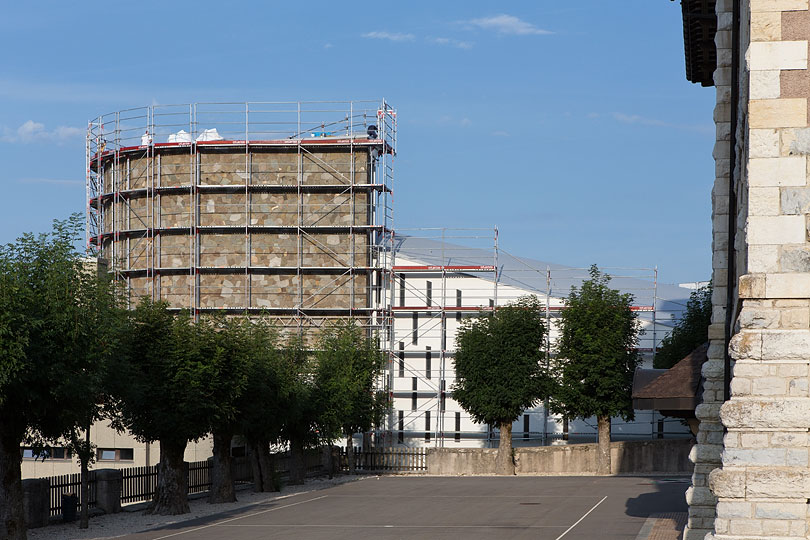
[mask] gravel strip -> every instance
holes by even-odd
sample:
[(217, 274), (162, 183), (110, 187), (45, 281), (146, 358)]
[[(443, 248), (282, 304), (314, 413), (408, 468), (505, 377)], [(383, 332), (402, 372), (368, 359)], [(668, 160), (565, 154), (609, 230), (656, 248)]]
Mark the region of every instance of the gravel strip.
[(28, 540), (82, 540), (115, 538), (167, 525), (267, 502), (299, 493), (324, 489), (344, 483), (362, 480), (374, 476), (339, 476), (332, 479), (310, 479), (303, 485), (283, 487), (280, 493), (255, 493), (249, 490), (237, 490), (238, 501), (234, 503), (210, 504), (203, 498), (189, 501), (190, 513), (172, 516), (147, 515), (141, 510), (133, 512), (125, 510), (120, 513), (90, 517), (89, 528), (83, 530), (78, 528), (78, 522), (67, 524), (61, 523), (28, 530)]

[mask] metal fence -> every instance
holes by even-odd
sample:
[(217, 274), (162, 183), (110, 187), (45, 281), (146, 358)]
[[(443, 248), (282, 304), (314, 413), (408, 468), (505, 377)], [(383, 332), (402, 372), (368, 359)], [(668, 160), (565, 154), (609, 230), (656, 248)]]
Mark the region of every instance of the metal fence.
[[(427, 470), (427, 448), (373, 448), (365, 450), (358, 447), (354, 449), (355, 470), (366, 472), (422, 472)], [(122, 468), (122, 477), (121, 504), (127, 504), (152, 500), (156, 491), (158, 480), (158, 465)], [(79, 473), (67, 475), (49, 477), (50, 493), (50, 515), (58, 515), (62, 513), (62, 497), (69, 494), (81, 495), (81, 479)], [(210, 490), (212, 460), (188, 463), (187, 474), (189, 495)], [(317, 476), (325, 473), (321, 448), (314, 448), (305, 451), (304, 462), (307, 477)], [(235, 483), (247, 483), (253, 481), (253, 471), (249, 458), (245, 457), (232, 458), (232, 473)], [(274, 457), (277, 472), (281, 478), (289, 478), (290, 457), (288, 453), (278, 453)], [(89, 505), (92, 509), (96, 503), (96, 478), (95, 471), (90, 471), (89, 479), (90, 491)], [(339, 448), (341, 471), (350, 471), (347, 448)]]
[[(372, 448), (365, 450), (354, 446), (354, 456), (355, 470), (369, 472), (427, 472), (427, 448), (391, 447)], [(341, 459), (341, 471), (350, 471), (348, 447), (341, 447), (340, 451)]]
[[(81, 486), (81, 477), (80, 473), (49, 477), (49, 501), (50, 515), (60, 515), (62, 511), (63, 496), (72, 495), (77, 496), (77, 501), (81, 502), (82, 493)], [(90, 489), (89, 508), (96, 506), (96, 482), (95, 471), (90, 471), (88, 480)]]

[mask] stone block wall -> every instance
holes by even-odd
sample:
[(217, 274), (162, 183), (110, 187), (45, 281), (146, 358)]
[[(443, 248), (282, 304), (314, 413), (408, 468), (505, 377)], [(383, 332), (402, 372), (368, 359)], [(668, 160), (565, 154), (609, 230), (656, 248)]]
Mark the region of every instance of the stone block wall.
[[(729, 202), (730, 143), (732, 35), (732, 0), (716, 0), (717, 32), (715, 38), (718, 64), (714, 74), (716, 101), (714, 112), (716, 134), (713, 156), (715, 160), (715, 177), (712, 192), (712, 316), (709, 331), (710, 344), (707, 354), (708, 358), (702, 369), (704, 380), (704, 390), (701, 403), (696, 409), (696, 416), (700, 422), (697, 437), (697, 443), (692, 449), (689, 456), (694, 465), (692, 484), (685, 495), (689, 504), (688, 521), (683, 536), (684, 540), (701, 540), (714, 529), (716, 498), (709, 488), (709, 476), (721, 463), (723, 429), (719, 414), (724, 398), (725, 323), (728, 288)], [(734, 242), (739, 247), (739, 235)]]
[[(195, 154), (185, 149), (159, 149), (154, 159), (141, 154), (122, 157), (118, 164), (108, 163), (102, 180), (109, 193), (140, 189), (105, 202), (105, 231), (143, 231), (130, 237), (107, 238), (105, 246), (107, 258), (114, 256), (117, 268), (132, 270), (203, 268), (199, 276), (184, 274), (134, 275), (128, 280), (132, 299), (152, 294), (176, 307), (192, 308), (198, 295), (200, 308), (243, 308), (291, 309), (303, 302), (304, 308), (321, 309), (368, 308), (370, 277), (363, 271), (344, 276), (332, 273), (296, 275), (295, 267), (363, 267), (369, 265), (368, 234), (362, 230), (311, 230), (299, 236), (296, 227), (341, 227), (369, 225), (371, 217), (369, 193), (343, 191), (343, 185), (370, 183), (367, 150), (325, 149), (312, 152), (286, 148), (243, 152), (205, 148)], [(190, 186), (297, 186), (300, 181), (306, 190), (240, 189), (225, 192), (202, 188), (195, 196)], [(204, 227), (290, 227), (290, 232), (274, 230), (235, 232), (206, 231)], [(274, 272), (244, 275), (245, 265), (262, 269), (288, 268), (279, 275)], [(154, 192), (140, 190), (155, 187), (182, 187), (183, 190)], [(189, 235), (189, 227), (196, 223), (202, 228), (197, 235)], [(153, 240), (147, 230), (152, 229), (180, 229), (176, 232), (155, 230)], [(215, 275), (204, 270), (208, 268), (220, 269)], [(316, 185), (331, 186), (318, 192)]]
[[(807, 538), (810, 501), (810, 462), (808, 457), (810, 422), (810, 249), (808, 242), (808, 217), (810, 196), (807, 156), (810, 152), (808, 114), (808, 41), (810, 37), (810, 7), (807, 0), (750, 0), (742, 2), (740, 95), (735, 172), (739, 219), (736, 227), (739, 280), (734, 331), (730, 351), (734, 361), (730, 400), (720, 407), (720, 417), (727, 432), (722, 440), (721, 467), (709, 474), (710, 495), (717, 500), (712, 534), (707, 537), (719, 540)], [(715, 239), (725, 217), (715, 203)], [(718, 8), (730, 10), (731, 2), (718, 1)], [(685, 538), (704, 538), (696, 533)]]

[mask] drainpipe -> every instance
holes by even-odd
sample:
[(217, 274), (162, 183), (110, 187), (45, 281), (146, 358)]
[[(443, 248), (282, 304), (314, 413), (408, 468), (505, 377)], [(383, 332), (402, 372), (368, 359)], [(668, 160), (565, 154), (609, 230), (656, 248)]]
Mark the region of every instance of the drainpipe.
[(731, 50), (732, 56), (731, 60), (730, 119), (729, 162), (728, 228), (728, 241), (727, 252), (728, 264), (726, 309), (725, 318), (724, 363), (724, 400), (728, 401), (730, 397), (731, 367), (731, 357), (729, 353), (730, 341), (733, 331), (736, 301), (736, 252), (735, 248), (737, 213), (737, 198), (735, 190), (735, 177), (737, 130), (737, 122), (739, 99), (740, 28), (740, 0), (732, 0), (732, 7)]

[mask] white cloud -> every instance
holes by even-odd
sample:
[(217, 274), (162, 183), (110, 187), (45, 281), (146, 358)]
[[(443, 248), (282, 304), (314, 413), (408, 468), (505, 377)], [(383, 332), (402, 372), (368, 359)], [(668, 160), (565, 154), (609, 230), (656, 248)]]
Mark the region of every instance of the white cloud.
[(493, 16), (480, 18), (464, 21), (468, 24), (486, 30), (492, 30), (500, 34), (513, 35), (545, 35), (552, 34), (553, 32), (539, 28), (532, 24), (517, 17), (506, 14), (500, 14)]
[(329, 49), (334, 47), (335, 46), (331, 43), (327, 43), (322, 47), (325, 49)]
[(61, 144), (70, 140), (84, 136), (85, 130), (75, 127), (63, 126), (59, 126), (49, 131), (44, 124), (33, 120), (29, 120), (20, 125), (16, 130), (5, 127), (2, 128), (2, 135), (0, 135), (0, 141), (12, 143), (22, 143), (26, 144), (46, 141)]
[(429, 42), (437, 45), (448, 46), (463, 49), (471, 49), (475, 43), (469, 41), (465, 41), (457, 40), (452, 38), (440, 37), (434, 38), (428, 38)]
[(375, 39), (383, 39), (398, 42), (412, 41), (415, 39), (415, 35), (410, 33), (395, 33), (383, 31), (376, 31), (363, 34), (362, 37), (366, 38)]
[(501, 130), (497, 130), (497, 131), (492, 132), (492, 135), (498, 137), (508, 137), (510, 136), (509, 132)]
[(678, 124), (634, 114), (628, 114), (617, 112), (612, 113), (613, 119), (621, 123), (660, 127), (678, 129), (689, 131), (694, 131), (704, 133), (714, 133), (714, 127), (709, 124)]

